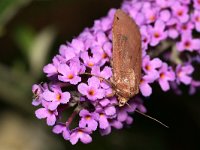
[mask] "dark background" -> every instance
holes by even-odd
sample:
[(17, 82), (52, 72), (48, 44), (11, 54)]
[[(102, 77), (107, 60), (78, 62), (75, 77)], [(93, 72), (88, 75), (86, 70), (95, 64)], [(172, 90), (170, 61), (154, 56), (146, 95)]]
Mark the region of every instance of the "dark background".
[[(97, 150), (108, 149), (133, 149), (138, 150), (143, 149), (148, 150), (152, 149), (157, 150), (173, 149), (172, 150), (200, 149), (199, 141), (200, 137), (199, 131), (200, 125), (200, 96), (198, 93), (192, 96), (188, 95), (188, 91), (187, 87), (182, 87), (184, 95), (178, 96), (171, 91), (163, 93), (158, 85), (153, 85), (153, 95), (149, 98), (145, 100), (145, 104), (148, 110), (148, 114), (166, 123), (171, 128), (167, 129), (153, 121), (138, 114), (134, 114), (134, 123), (129, 127), (119, 130), (113, 130), (111, 134), (103, 137), (97, 132), (92, 135), (94, 141), (90, 144), (86, 145), (79, 143), (73, 146), (67, 141), (51, 132), (51, 128), (46, 126), (44, 120), (38, 120), (34, 115), (35, 108), (31, 105), (32, 98), (31, 87), (33, 83), (39, 83), (46, 80), (45, 76), (42, 72), (42, 66), (51, 61), (53, 55), (58, 52), (59, 45), (71, 40), (81, 32), (86, 27), (91, 27), (95, 19), (105, 16), (110, 8), (119, 8), (122, 0), (27, 0), (0, 0), (0, 150), (23, 150), (27, 149), (32, 150), (51, 150), (55, 149), (59, 150), (68, 149), (93, 149)], [(36, 56), (31, 53), (35, 51)], [(36, 59), (31, 60), (32, 57), (36, 57)]]

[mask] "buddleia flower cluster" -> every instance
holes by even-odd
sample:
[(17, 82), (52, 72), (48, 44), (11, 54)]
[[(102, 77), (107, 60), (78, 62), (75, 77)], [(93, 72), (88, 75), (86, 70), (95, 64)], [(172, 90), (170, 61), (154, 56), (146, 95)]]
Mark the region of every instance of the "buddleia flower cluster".
[(144, 114), (147, 111), (142, 102), (153, 93), (152, 84), (158, 84), (163, 92), (173, 89), (177, 94), (181, 94), (181, 90), (180, 85), (185, 85), (189, 87), (189, 94), (194, 94), (200, 85), (200, 82), (194, 79), (193, 76), (195, 70), (194, 65), (200, 63), (200, 0), (126, 0), (121, 4), (121, 9), (127, 13), (137, 24), (140, 30), (142, 39), (142, 77), (140, 85), (140, 91), (137, 96), (128, 101), (130, 106), (119, 107), (117, 98), (114, 94), (111, 98), (112, 88), (108, 81), (112, 76), (112, 67), (110, 62), (112, 58), (112, 25), (114, 16), (116, 9), (112, 9), (108, 12), (107, 16), (95, 21), (93, 27), (84, 29), (82, 33), (70, 42), (65, 43), (60, 46), (58, 54), (52, 58), (52, 62), (46, 65), (43, 70), (48, 79), (48, 83), (35, 84), (32, 88), (34, 96), (32, 104), (37, 107), (35, 114), (38, 119), (45, 119), (48, 126), (52, 126), (53, 133), (61, 134), (65, 140), (69, 140), (72, 144), (76, 144), (79, 140), (86, 144), (92, 141), (92, 133), (97, 130), (103, 135), (110, 134), (113, 129), (121, 129), (133, 122), (133, 114), (136, 109)]

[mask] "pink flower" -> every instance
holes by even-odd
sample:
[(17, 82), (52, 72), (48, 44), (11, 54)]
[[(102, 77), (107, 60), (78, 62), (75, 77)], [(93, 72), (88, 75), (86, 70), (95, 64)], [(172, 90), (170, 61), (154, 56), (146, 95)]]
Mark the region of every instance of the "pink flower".
[(56, 111), (51, 111), (46, 108), (39, 108), (39, 109), (35, 111), (35, 114), (38, 119), (42, 119), (46, 118), (47, 125), (52, 126), (54, 125), (56, 121), (56, 117), (58, 114), (59, 113), (55, 110)]
[(188, 50), (189, 51), (199, 50), (200, 48), (200, 39), (193, 39), (192, 36), (191, 32), (186, 32), (188, 33), (183, 33), (181, 39), (181, 41), (177, 43), (177, 49), (180, 51)]
[(163, 21), (159, 20), (158, 19), (155, 23), (154, 27), (150, 26), (149, 25), (149, 30), (151, 35), (151, 39), (150, 44), (152, 46), (156, 46), (159, 42), (167, 37), (167, 32), (163, 30), (165, 30), (165, 25)]
[(99, 79), (95, 77), (92, 77), (88, 79), (88, 85), (84, 83), (80, 83), (78, 86), (78, 91), (82, 94), (86, 96), (87, 96), (88, 99), (94, 101), (98, 99), (100, 99), (104, 97), (105, 96), (105, 92), (104, 90), (100, 88), (100, 81)]
[(162, 67), (159, 69), (159, 76), (160, 74), (158, 81), (163, 91), (166, 91), (170, 89), (169, 82), (170, 81), (174, 81), (175, 79), (175, 75), (171, 68), (170, 69), (166, 63), (163, 63)]
[(191, 65), (187, 65), (183, 66), (179, 65), (176, 67), (176, 71), (177, 77), (176, 79), (177, 83), (181, 84), (179, 83), (181, 82), (185, 84), (188, 85), (191, 83), (192, 79), (192, 77), (190, 75), (193, 73), (194, 69)]

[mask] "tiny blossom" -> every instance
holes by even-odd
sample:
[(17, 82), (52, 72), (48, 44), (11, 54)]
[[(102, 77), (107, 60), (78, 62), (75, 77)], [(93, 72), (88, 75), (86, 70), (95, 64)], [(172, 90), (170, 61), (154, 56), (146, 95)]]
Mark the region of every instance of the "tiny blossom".
[(151, 34), (151, 39), (150, 44), (151, 46), (155, 46), (162, 40), (166, 38), (167, 34), (168, 33), (164, 31), (165, 29), (165, 25), (163, 21), (159, 20), (158, 19), (155, 23), (154, 27), (150, 26), (149, 25), (149, 30)]
[(162, 62), (159, 58), (155, 58), (151, 60), (150, 61), (150, 57), (148, 55), (144, 57), (143, 60), (142, 67), (145, 73), (147, 73), (147, 75), (151, 76), (156, 79), (157, 77), (158, 79), (159, 74), (157, 69), (156, 71), (156, 69), (161, 67), (162, 63)]
[(177, 19), (173, 18), (171, 18), (166, 24), (168, 28), (168, 36), (173, 39), (176, 39), (179, 35), (179, 31), (177, 25), (178, 27), (179, 21)]
[(66, 62), (75, 57), (76, 56), (75, 51), (76, 50), (71, 47), (67, 46), (63, 44), (64, 45), (61, 45), (59, 49), (59, 54), (60, 52), (61, 56), (63, 56)]
[(58, 124), (59, 125), (55, 125), (53, 128), (53, 132), (56, 134), (61, 134), (62, 133), (64, 139), (69, 140), (70, 138), (70, 131), (67, 126), (62, 124)]
[(81, 118), (80, 122), (79, 123), (79, 127), (81, 128), (85, 128), (87, 126), (89, 130), (94, 131), (95, 131), (98, 125), (97, 121), (99, 117), (99, 114), (94, 112), (95, 113), (90, 113), (88, 110), (84, 109), (82, 109), (79, 114)]
[(176, 68), (176, 72), (177, 76), (176, 80), (178, 84), (179, 83), (181, 82), (187, 85), (191, 83), (192, 79), (193, 78), (189, 76), (193, 73), (194, 69), (191, 65), (188, 65), (184, 66), (178, 65)]
[(70, 136), (70, 141), (73, 145), (77, 143), (79, 139), (84, 143), (87, 144), (93, 141), (92, 140), (92, 139), (90, 135), (88, 135), (92, 132), (90, 131), (85, 129), (79, 128), (77, 128), (73, 130)]
[(65, 64), (60, 64), (58, 68), (58, 73), (59, 71), (60, 75), (58, 75), (58, 79), (61, 81), (66, 82), (70, 82), (72, 84), (76, 84), (81, 81), (81, 78), (78, 76), (81, 69), (81, 67), (79, 63), (70, 63), (70, 66), (69, 66)]
[(48, 74), (47, 75), (47, 77), (53, 76), (54, 75), (58, 73), (58, 67), (60, 63), (58, 59), (58, 57), (54, 57), (53, 59), (53, 63), (51, 65), (51, 63), (47, 65), (43, 68), (44, 73)]
[(193, 4), (194, 8), (198, 9), (199, 11), (200, 9), (200, 1), (198, 0), (192, 0), (195, 2)]
[(92, 58), (91, 56), (89, 56), (88, 52), (83, 52), (81, 55), (81, 57), (84, 63), (87, 67), (93, 67), (93, 66), (98, 64), (100, 62), (101, 56), (100, 57), (99, 52), (97, 52), (93, 53), (93, 54)]
[(46, 118), (47, 125), (52, 126), (54, 125), (56, 121), (56, 117), (58, 114), (58, 112), (56, 110), (52, 111), (51, 111), (46, 108), (39, 108), (39, 109), (35, 111), (36, 116), (38, 119), (42, 119)]
[[(195, 10), (193, 14), (192, 15), (192, 20), (194, 24), (197, 31), (200, 32), (200, 10)], [(199, 6), (200, 8), (200, 3)]]
[(166, 91), (170, 89), (169, 82), (170, 81), (174, 81), (175, 77), (175, 75), (173, 71), (168, 66), (166, 63), (163, 63), (161, 68), (159, 70), (159, 76), (160, 74), (158, 81), (163, 91)]
[(150, 79), (149, 76), (145, 75), (147, 76), (143, 76), (140, 83), (140, 87), (138, 88), (140, 88), (140, 92), (141, 92), (143, 96), (150, 96), (152, 93), (152, 89), (150, 85), (148, 84), (151, 83), (154, 81), (151, 77)]
[(78, 89), (80, 93), (86, 96), (87, 96), (87, 98), (93, 101), (97, 99), (100, 99), (104, 97), (105, 93), (105, 91), (99, 87), (100, 85), (100, 80), (95, 77), (90, 77), (92, 78), (88, 79), (88, 85), (84, 83), (80, 83), (78, 86)]
[(70, 97), (70, 93), (68, 92), (62, 92), (60, 88), (58, 87), (54, 87), (53, 86), (52, 91), (48, 90), (45, 90), (42, 95), (44, 99), (45, 100), (49, 102), (50, 102), (48, 106), (48, 109), (52, 111), (53, 110), (55, 110), (58, 106), (60, 104), (67, 104), (69, 101)]
[(184, 23), (188, 21), (189, 17), (188, 11), (188, 7), (179, 3), (180, 2), (175, 2), (172, 6), (172, 11), (174, 16), (182, 23)]
[(180, 51), (188, 50), (189, 51), (199, 50), (200, 48), (200, 39), (193, 39), (191, 33), (189, 32), (185, 33), (183, 33), (181, 39), (182, 40), (178, 43), (177, 44), (177, 49)]

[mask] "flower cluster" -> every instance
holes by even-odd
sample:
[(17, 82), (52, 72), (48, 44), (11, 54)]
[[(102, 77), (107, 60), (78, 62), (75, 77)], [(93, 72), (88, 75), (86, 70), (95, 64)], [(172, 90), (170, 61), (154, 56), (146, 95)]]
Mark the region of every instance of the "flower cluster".
[[(85, 29), (80, 35), (69, 42), (60, 46), (58, 54), (53, 58), (52, 63), (45, 66), (43, 70), (51, 82), (34, 85), (32, 89), (34, 95), (34, 99), (32, 105), (41, 107), (35, 111), (37, 119), (46, 119), (47, 125), (53, 126), (53, 132), (57, 134), (62, 134), (63, 138), (70, 141), (72, 144), (76, 144), (79, 140), (84, 143), (90, 143), (92, 140), (91, 134), (97, 130), (103, 135), (109, 134), (113, 128), (120, 129), (126, 125), (130, 125), (133, 121), (131, 114), (137, 109), (142, 112), (147, 112), (141, 99), (151, 95), (153, 91), (151, 87), (153, 83), (158, 83), (162, 91), (166, 92), (172, 88), (176, 91), (181, 91), (180, 86), (182, 84), (191, 86), (189, 91), (192, 95), (200, 85), (200, 82), (195, 80), (192, 76), (195, 70), (193, 66), (194, 62), (199, 62), (200, 46), (200, 39), (198, 35), (200, 31), (200, 0), (157, 0), (153, 1), (139, 0), (124, 0), (121, 9), (134, 19), (139, 26), (142, 37), (142, 77), (140, 85), (140, 93), (134, 99), (129, 101), (130, 106), (118, 107), (117, 96), (109, 97), (112, 92), (112, 88), (108, 81), (112, 75), (112, 69), (110, 64), (110, 60), (112, 56), (112, 32), (111, 32), (114, 14), (117, 9), (111, 9), (107, 16), (95, 21), (93, 27)], [(63, 116), (64, 113), (70, 116), (65, 120)], [(78, 122), (73, 121), (76, 116), (78, 118)]]

